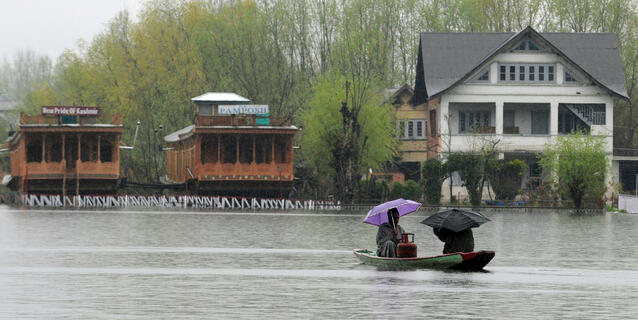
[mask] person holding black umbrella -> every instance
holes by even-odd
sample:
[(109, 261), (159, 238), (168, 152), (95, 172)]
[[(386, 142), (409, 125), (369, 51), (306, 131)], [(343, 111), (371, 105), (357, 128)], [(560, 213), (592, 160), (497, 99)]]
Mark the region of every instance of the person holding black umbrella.
[(472, 252), (474, 249), (474, 240), (471, 228), (477, 227), (490, 220), (479, 212), (457, 208), (454, 208), (446, 210), (440, 211), (432, 215), (421, 222), (422, 223), (432, 227), (434, 233), (439, 239), (445, 243), (443, 251), (443, 254), (458, 252)]
[(459, 252), (472, 252), (474, 249), (474, 240), (472, 230), (468, 229), (457, 232), (444, 228), (433, 228), (433, 232), (441, 241), (445, 243), (443, 250), (443, 254)]
[(401, 235), (406, 231), (398, 224), (400, 215), (397, 208), (392, 208), (387, 211), (388, 221), (380, 225), (376, 236), (377, 250), (377, 256), (382, 257), (397, 257), (397, 246), (401, 239)]

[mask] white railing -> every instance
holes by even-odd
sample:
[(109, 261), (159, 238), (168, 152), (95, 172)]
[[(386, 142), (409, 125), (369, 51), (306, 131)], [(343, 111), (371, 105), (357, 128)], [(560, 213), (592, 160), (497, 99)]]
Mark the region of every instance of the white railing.
[(605, 112), (593, 112), (592, 115), (592, 119), (591, 117), (592, 124), (597, 125), (605, 125), (606, 120), (605, 117)]
[(28, 207), (64, 207), (87, 208), (192, 208), (215, 209), (245, 209), (258, 210), (262, 209), (273, 210), (341, 210), (341, 202), (332, 200), (306, 200), (284, 199), (252, 198), (212, 196), (190, 196), (186, 195), (176, 196), (151, 195), (145, 196), (112, 195), (100, 196), (69, 196), (38, 194), (23, 194), (20, 198), (21, 204)]

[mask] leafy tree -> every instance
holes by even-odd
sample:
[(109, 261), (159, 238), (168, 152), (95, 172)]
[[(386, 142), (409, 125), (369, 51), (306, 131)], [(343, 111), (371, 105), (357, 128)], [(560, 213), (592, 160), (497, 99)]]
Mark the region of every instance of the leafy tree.
[(513, 200), (519, 192), (522, 181), (523, 174), (527, 167), (526, 163), (523, 160), (515, 159), (510, 161), (503, 160), (499, 160), (491, 162), (487, 169), (490, 185), (495, 193), (496, 199), (509, 200)]
[(456, 172), (458, 172), (460, 177), (463, 181), (463, 185), (466, 189), (470, 198), (471, 205), (477, 206), (481, 204), (483, 182), (485, 170), (484, 171), (485, 161), (484, 156), (475, 153), (465, 152), (459, 152), (450, 155), (447, 160), (451, 161), (457, 169)]
[[(396, 140), (388, 109), (380, 105), (380, 98), (375, 89), (368, 92), (369, 100), (361, 106), (360, 110), (346, 111), (354, 113), (357, 120), (359, 133), (355, 134), (344, 126), (343, 113), (339, 111), (343, 108), (341, 99), (346, 96), (344, 85), (345, 81), (342, 76), (335, 75), (322, 79), (313, 89), (313, 93), (309, 103), (309, 108), (305, 110), (302, 116), (303, 129), (302, 133), (303, 145), (300, 156), (304, 163), (312, 167), (317, 176), (330, 177), (334, 182), (337, 194), (345, 201), (351, 201), (357, 193), (354, 184), (358, 183), (366, 168), (378, 169), (386, 162), (392, 159), (396, 151)], [(342, 166), (339, 157), (346, 152), (351, 152), (351, 169)], [(350, 144), (344, 146), (344, 142), (354, 142)]]
[(425, 197), (427, 203), (436, 205), (440, 204), (442, 183), (449, 175), (443, 163), (439, 160), (435, 158), (430, 158), (423, 163), (422, 170), (423, 182)]
[(549, 178), (551, 183), (555, 186), (561, 195), (572, 200), (575, 207), (581, 209), (585, 203), (602, 207), (604, 194), (606, 190), (605, 179), (608, 168), (608, 162), (605, 152), (605, 142), (604, 137), (587, 135), (582, 132), (576, 132), (565, 136), (558, 136), (555, 142), (547, 145), (541, 156), (540, 163), (544, 170), (551, 173)]

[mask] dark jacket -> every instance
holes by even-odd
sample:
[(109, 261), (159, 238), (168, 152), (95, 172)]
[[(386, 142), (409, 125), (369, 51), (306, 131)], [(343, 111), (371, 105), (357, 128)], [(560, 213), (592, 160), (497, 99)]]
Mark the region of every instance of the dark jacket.
[(445, 243), (443, 251), (444, 254), (458, 252), (472, 252), (474, 249), (474, 243), (473, 234), (471, 229), (464, 230), (459, 232), (454, 232), (448, 229), (433, 228), (433, 232), (439, 239)]

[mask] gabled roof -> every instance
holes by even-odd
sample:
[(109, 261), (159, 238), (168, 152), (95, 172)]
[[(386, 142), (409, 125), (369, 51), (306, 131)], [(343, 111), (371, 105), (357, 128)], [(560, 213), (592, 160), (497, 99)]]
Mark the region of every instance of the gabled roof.
[(399, 98), (404, 92), (409, 92), (407, 93), (411, 95), (415, 94), (413, 88), (408, 84), (406, 83), (400, 87), (396, 87), (384, 89), (383, 93), (383, 97), (384, 101), (391, 104), (400, 103)]
[(194, 103), (201, 102), (250, 102), (250, 100), (234, 93), (220, 92), (209, 92), (204, 94), (197, 97), (191, 99)]
[(505, 50), (509, 44), (515, 43), (527, 34), (540, 38), (555, 53), (571, 63), (582, 72), (586, 74), (597, 84), (617, 96), (627, 99), (624, 71), (618, 48), (618, 41), (616, 35), (612, 33), (538, 33), (531, 26), (517, 33), (421, 33), (415, 85), (415, 99), (417, 104), (422, 103), (428, 98), (439, 95), (463, 82), (476, 71), (484, 66), (497, 54)]

